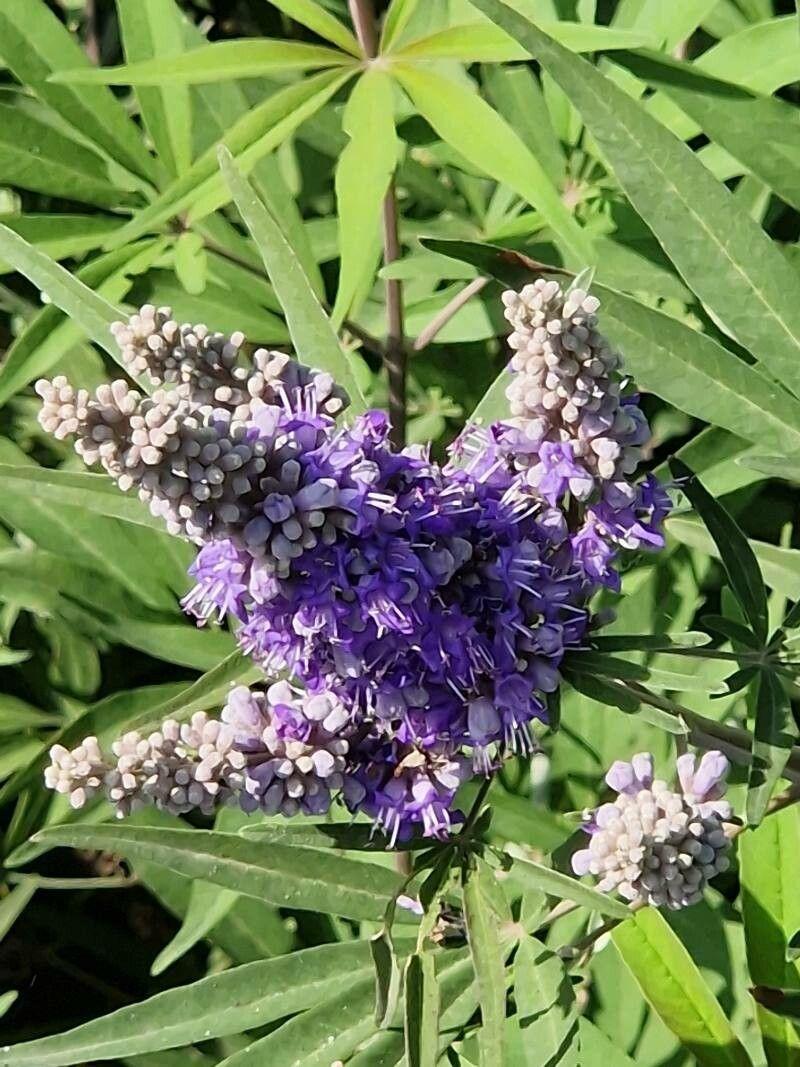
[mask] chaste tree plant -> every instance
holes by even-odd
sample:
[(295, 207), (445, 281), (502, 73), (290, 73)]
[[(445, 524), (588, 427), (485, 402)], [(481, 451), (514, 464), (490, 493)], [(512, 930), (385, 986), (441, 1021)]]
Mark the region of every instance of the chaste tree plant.
[(800, 565), (793, 527), (800, 434), (800, 280), (795, 269), (797, 14), (762, 0), (668, 5), (538, 0), (298, 0), (223, 5), (134, 0), (50, 7), (44, 0), (0, 0), (0, 180), (6, 185), (0, 236), (7, 349), (0, 368), (0, 800), (4, 825), (0, 941), (1, 1067), (90, 1064), (322, 1067), (654, 1064), (773, 1065), (800, 1062), (799, 749), (796, 745)]

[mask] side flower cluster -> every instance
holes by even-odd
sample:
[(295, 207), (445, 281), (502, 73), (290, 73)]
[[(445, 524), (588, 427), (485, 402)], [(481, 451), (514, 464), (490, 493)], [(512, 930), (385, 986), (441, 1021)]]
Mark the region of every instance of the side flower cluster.
[(604, 804), (590, 814), (583, 828), (592, 836), (587, 848), (577, 851), (572, 858), (573, 871), (579, 875), (591, 874), (598, 878), (597, 890), (617, 893), (630, 903), (649, 904), (677, 909), (697, 903), (710, 879), (729, 868), (727, 822), (732, 817), (729, 803), (723, 799), (729, 762), (719, 751), (706, 752), (698, 763), (694, 754), (685, 754), (677, 759), (678, 789), (671, 789), (665, 781), (654, 778), (653, 757), (648, 753), (639, 753), (628, 763), (617, 761), (606, 775), (606, 783), (618, 794), (615, 800)]
[[(624, 397), (618, 359), (597, 329), (597, 301), (577, 289), (564, 293), (556, 283), (539, 283), (503, 297), (514, 330), (509, 419), (487, 427), (469, 427), (441, 465), (422, 447), (393, 448), (386, 416), (377, 410), (337, 426), (347, 399), (328, 376), (261, 348), (249, 355), (243, 336), (226, 337), (173, 321), (169, 310), (148, 306), (113, 330), (131, 374), (149, 376), (158, 390), (145, 398), (120, 381), (104, 386), (92, 397), (61, 379), (38, 383), (42, 425), (60, 438), (72, 436), (87, 463), (100, 463), (123, 488), (135, 488), (172, 533), (186, 535), (199, 546), (185, 608), (201, 622), (232, 616), (242, 648), (270, 675), (290, 679), (262, 692), (234, 691), (223, 713), (223, 735), (245, 762), (216, 778), (220, 798), (236, 795), (246, 811), (320, 814), (338, 794), (352, 812), (366, 812), (392, 838), (449, 832), (456, 789), (472, 773), (489, 773), (506, 751), (532, 751), (532, 723), (546, 720), (548, 696), (558, 688), (564, 653), (581, 645), (590, 626), (589, 599), (599, 585), (617, 583), (614, 561), (620, 548), (659, 547), (667, 497), (651, 478), (638, 483), (633, 476), (648, 427), (633, 397)], [(79, 751), (54, 753), (51, 782), (80, 801), (107, 779), (90, 738)], [(170, 794), (152, 780), (158, 757), (145, 756), (136, 783), (159, 804)]]

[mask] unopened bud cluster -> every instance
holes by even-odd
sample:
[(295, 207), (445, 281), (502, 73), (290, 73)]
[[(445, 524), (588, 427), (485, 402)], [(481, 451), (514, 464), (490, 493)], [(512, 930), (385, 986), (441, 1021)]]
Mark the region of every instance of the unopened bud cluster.
[(730, 805), (722, 799), (729, 762), (720, 752), (707, 752), (697, 767), (695, 755), (687, 754), (677, 759), (679, 790), (671, 789), (665, 781), (653, 778), (653, 757), (645, 752), (633, 757), (631, 763), (615, 762), (605, 780), (619, 794), (613, 802), (600, 805), (584, 828), (592, 835), (588, 847), (575, 853), (572, 862), (576, 875), (593, 874), (598, 880), (596, 888), (606, 893), (616, 892), (628, 902), (678, 909), (697, 903), (710, 879), (729, 868), (728, 850), (730, 843), (725, 826), (731, 815)]
[(514, 351), (510, 366), (515, 375), (507, 390), (512, 415), (521, 420), (527, 436), (538, 442), (569, 446), (573, 458), (585, 472), (583, 498), (589, 495), (595, 479), (605, 482), (623, 480), (634, 473), (640, 459), (640, 447), (650, 435), (637, 407), (621, 399), (621, 384), (617, 373), (622, 361), (598, 328), (599, 299), (576, 287), (565, 292), (557, 282), (540, 279), (517, 292), (503, 292), (504, 314), (514, 329), (507, 340)]
[(149, 803), (178, 816), (195, 809), (208, 814), (243, 788), (246, 759), (234, 746), (234, 729), (198, 711), (187, 724), (171, 719), (164, 721), (158, 730), (146, 735), (131, 730), (114, 742), (110, 757), (103, 756), (96, 737), (88, 737), (72, 751), (55, 744), (50, 751), (51, 764), (45, 770), (46, 786), (68, 796), (71, 807), (79, 809), (98, 791), (103, 790), (120, 818)]

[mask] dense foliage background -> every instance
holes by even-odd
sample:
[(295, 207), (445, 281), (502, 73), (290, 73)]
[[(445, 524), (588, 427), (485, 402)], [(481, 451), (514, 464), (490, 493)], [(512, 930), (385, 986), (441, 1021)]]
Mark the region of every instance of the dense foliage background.
[[(520, 25), (497, 0), (392, 0), (374, 12), (388, 58), (362, 69), (346, 0), (0, 0), (0, 524), (0, 818), (4, 863), (0, 918), (0, 1021), (4, 1045), (58, 1032), (207, 975), (230, 974), (230, 991), (190, 993), (57, 1044), (0, 1056), (0, 1064), (132, 1063), (150, 1067), (221, 1063), (398, 1064), (404, 1055), (402, 1021), (382, 1030), (374, 1021), (373, 965), (364, 938), (380, 929), (380, 915), (348, 910), (341, 885), (325, 909), (292, 896), (304, 859), (223, 879), (191, 857), (165, 863), (100, 827), (83, 848), (47, 850), (70, 835), (30, 843), (42, 826), (93, 826), (109, 818), (103, 805), (73, 813), (39, 784), (46, 751), (54, 738), (113, 737), (131, 724), (218, 705), (231, 680), (256, 678), (226, 630), (198, 629), (179, 610), (192, 551), (143, 521), (137, 505), (66, 474), (83, 469), (77, 457), (38, 428), (33, 380), (60, 372), (87, 389), (116, 376), (104, 308), (168, 303), (177, 317), (279, 348), (291, 342), (284, 311), (217, 166), (216, 146), (224, 141), (281, 227), (316, 294), (328, 307), (367, 400), (400, 416), (405, 383), (406, 439), (443, 450), (478, 404), (485, 418), (502, 413), (502, 387), (489, 389), (506, 362), (500, 284), (521, 285), (538, 263), (575, 271), (592, 264), (606, 332), (622, 347), (655, 432), (647, 464), (666, 477), (665, 458), (677, 451), (746, 531), (768, 589), (770, 633), (800, 593), (796, 484), (800, 479), (800, 283), (796, 242), (800, 225), (800, 33), (793, 5), (782, 0), (513, 0), (547, 35), (515, 42)], [(601, 940), (566, 970), (548, 950), (582, 939), (593, 926), (590, 906), (548, 921), (540, 883), (513, 872), (499, 882), (480, 867), (494, 921), (540, 931), (515, 953), (506, 1062), (518, 1064), (800, 1063), (800, 1041), (792, 1025), (755, 1004), (748, 987), (800, 988), (800, 966), (785, 954), (800, 925), (800, 822), (791, 806), (740, 836), (737, 862), (702, 903), (643, 934), (655, 956), (628, 942)], [(564, 870), (577, 812), (604, 797), (603, 773), (612, 760), (650, 749), (668, 772), (677, 738), (712, 743), (717, 722), (745, 764), (755, 716), (770, 788), (796, 764), (789, 670), (770, 708), (755, 661), (735, 663), (645, 651), (625, 652), (657, 700), (622, 699), (612, 667), (562, 693), (560, 730), (543, 732), (541, 754), (506, 764), (489, 792), (493, 815), (484, 840)], [(684, 502), (669, 522), (668, 550), (630, 564), (608, 633), (651, 635), (711, 629), (720, 652), (741, 653), (745, 619), (718, 561), (720, 546)], [(478, 1063), (478, 1002), (487, 1014), (486, 971), (475, 987), (453, 885), (440, 974), (442, 1014), (415, 1062)], [(374, 865), (364, 876), (379, 900), (400, 884), (391, 854), (317, 852), (322, 883), (341, 855)], [(400, 244), (382, 267), (381, 206), (392, 172)], [(104, 299), (93, 306), (37, 254), (59, 261)], [(328, 944), (343, 950), (295, 970), (290, 952)], [(736, 768), (733, 795), (744, 814), (748, 768)], [(284, 963), (278, 970), (233, 972), (236, 965), (265, 960)], [(226, 811), (216, 829), (237, 833), (245, 819)], [(276, 837), (245, 837), (269, 861)], [(763, 791), (747, 810), (757, 824), (769, 797)], [(176, 824), (151, 812), (131, 826)], [(91, 67), (142, 66), (98, 76)]]

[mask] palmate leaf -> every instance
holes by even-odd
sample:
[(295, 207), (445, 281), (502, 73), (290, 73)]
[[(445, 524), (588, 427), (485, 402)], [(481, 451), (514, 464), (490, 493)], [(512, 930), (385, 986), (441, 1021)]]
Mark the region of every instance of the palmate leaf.
[[(602, 301), (602, 329), (621, 347), (627, 365), (639, 385), (672, 403), (675, 407), (761, 444), (765, 439), (780, 441), (780, 449), (791, 454), (800, 450), (800, 403), (709, 337), (664, 314), (606, 286), (594, 282), (592, 290)], [(491, 245), (422, 237), (424, 247), (469, 263), (485, 274), (517, 290), (548, 269), (515, 251)], [(503, 417), (507, 409), (506, 392), (508, 375), (501, 372), (471, 416), (488, 422)], [(603, 278), (602, 260), (597, 273)]]
[(235, 202), (259, 250), (276, 293), (284, 310), (292, 341), (299, 358), (331, 374), (350, 396), (352, 414), (358, 414), (367, 408), (353, 368), (352, 358), (343, 352), (333, 328), (282, 231), (250, 184), (240, 173), (230, 153), (224, 148), (220, 150), (221, 169)]
[(226, 146), (237, 159), (239, 166), (247, 173), (325, 103), (349, 76), (335, 71), (326, 71), (276, 91), (260, 104), (236, 119), (219, 142), (204, 152), (188, 171), (164, 189), (159, 196), (138, 213), (107, 242), (107, 248), (116, 247), (160, 225), (191, 206), (195, 223), (229, 201), (230, 195), (219, 172), (217, 155), (219, 144)]
[(61, 826), (41, 830), (34, 840), (54, 845), (65, 844), (74, 847), (101, 848), (109, 847), (133, 859), (159, 864), (186, 876), (200, 879), (279, 906), (336, 914), (348, 918), (378, 921), (382, 919), (387, 903), (403, 881), (384, 867), (330, 855), (322, 866), (317, 850), (275, 844), (264, 850), (257, 841), (233, 834), (189, 829), (169, 829), (118, 825), (93, 827)]
[(703, 1067), (750, 1067), (750, 1059), (733, 1030), (720, 1005), (711, 992), (686, 949), (657, 909), (646, 906), (612, 932), (613, 941), (648, 1001), (666, 1025)]
[(188, 908), (182, 925), (170, 942), (160, 952), (152, 964), (151, 975), (156, 976), (161, 974), (206, 936), (224, 917), (238, 899), (238, 895), (234, 890), (223, 889), (201, 880), (196, 880), (192, 884)]
[(734, 336), (755, 355), (772, 374), (791, 389), (800, 387), (797, 352), (800, 345), (800, 278), (786, 269), (785, 259), (757, 223), (737, 205), (730, 192), (714, 178), (692, 151), (642, 109), (637, 103), (589, 63), (569, 52), (500, 0), (470, 0), (473, 4), (533, 53), (577, 109), (634, 208), (651, 229), (688, 285)]
[(297, 42), (260, 38), (215, 42), (179, 56), (161, 57), (121, 66), (102, 68), (86, 66), (68, 70), (64, 69), (51, 76), (51, 81), (64, 84), (123, 85), (200, 84), (214, 81), (263, 76), (275, 71), (301, 70), (352, 65), (353, 57), (325, 47)]
[(349, 313), (355, 299), (372, 277), (379, 248), (378, 237), (382, 203), (397, 164), (399, 147), (394, 125), (394, 86), (388, 74), (378, 70), (368, 70), (356, 83), (344, 111), (343, 127), (351, 140), (338, 159), (335, 176), (340, 260), (339, 283), (331, 320), (338, 326)]
[[(187, 170), (192, 162), (192, 115), (190, 90), (187, 86), (171, 85), (169, 89), (138, 87), (136, 94), (144, 123), (152, 140), (159, 159), (170, 176), (176, 176)], [(126, 61), (131, 64), (153, 58), (172, 58), (186, 51), (184, 44), (184, 17), (174, 0), (116, 0)]]
[(106, 151), (111, 157), (137, 175), (148, 180), (154, 180), (156, 172), (153, 158), (148, 152), (138, 130), (121, 105), (107, 88), (99, 86), (76, 88), (72, 86), (54, 84), (50, 79), (53, 74), (66, 69), (93, 69), (78, 43), (43, 0), (0, 0), (0, 57), (21, 83), (27, 86), (75, 129)]
[(570, 213), (544, 170), (516, 133), (488, 103), (459, 83), (432, 71), (398, 61), (392, 64), (392, 73), (409, 95), (417, 108), (441, 137), (482, 172), (507, 185), (536, 208), (555, 235), (569, 262), (578, 268), (595, 261), (590, 239)]
[[(800, 815), (795, 807), (773, 814), (756, 829), (749, 829), (739, 836), (738, 851), (740, 870), (742, 911), (750, 981), (753, 985), (794, 989), (800, 989), (800, 964), (786, 961), (786, 943), (800, 927), (800, 898), (794, 888), (800, 875)], [(785, 1067), (800, 1058), (800, 1036), (792, 1024), (759, 1007), (756, 1014), (769, 1067)]]
[(388, 52), (397, 41), (401, 38), (415, 11), (418, 6), (419, 0), (391, 0), (388, 10), (385, 16), (381, 35), (380, 52)]
[(296, 1012), (326, 1003), (337, 992), (337, 978), (346, 973), (349, 982), (369, 981), (371, 964), (366, 942), (350, 942), (306, 949), (271, 960), (250, 963), (159, 994), (142, 1003), (128, 1006), (62, 1034), (20, 1044), (0, 1053), (0, 1067), (60, 1067), (183, 1046), (261, 1026)]

